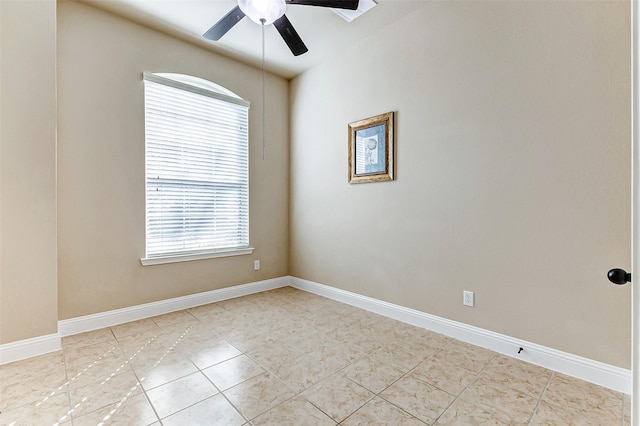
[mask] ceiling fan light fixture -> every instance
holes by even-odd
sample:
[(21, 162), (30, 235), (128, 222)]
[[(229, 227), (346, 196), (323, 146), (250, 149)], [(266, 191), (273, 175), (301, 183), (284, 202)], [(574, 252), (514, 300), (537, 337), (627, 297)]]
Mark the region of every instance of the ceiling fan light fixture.
[(253, 21), (258, 24), (270, 25), (285, 14), (286, 4), (285, 0), (238, 0), (238, 5), (241, 11)]

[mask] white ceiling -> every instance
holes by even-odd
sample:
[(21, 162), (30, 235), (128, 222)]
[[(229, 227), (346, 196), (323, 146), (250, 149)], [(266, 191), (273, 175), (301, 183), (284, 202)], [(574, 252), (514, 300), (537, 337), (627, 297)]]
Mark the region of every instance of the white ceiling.
[[(378, 5), (350, 23), (346, 21), (328, 8), (296, 5), (287, 6), (286, 14), (310, 51), (298, 57), (293, 56), (273, 25), (265, 26), (265, 66), (267, 70), (287, 78), (292, 78), (343, 48), (360, 42), (373, 32), (401, 18), (427, 2), (419, 0), (376, 0)], [(214, 24), (237, 4), (237, 0), (83, 0), (84, 2), (197, 44), (211, 50), (255, 66), (260, 68), (262, 55), (261, 27), (246, 17), (235, 26), (218, 42), (206, 40), (201, 36)]]

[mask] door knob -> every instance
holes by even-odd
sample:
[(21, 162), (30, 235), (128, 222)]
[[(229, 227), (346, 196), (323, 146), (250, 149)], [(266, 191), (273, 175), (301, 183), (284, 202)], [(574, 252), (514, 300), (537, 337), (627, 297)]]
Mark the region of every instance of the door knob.
[(627, 282), (631, 282), (631, 274), (622, 269), (617, 268), (609, 270), (607, 275), (609, 280), (613, 283), (619, 285), (623, 285), (627, 283)]

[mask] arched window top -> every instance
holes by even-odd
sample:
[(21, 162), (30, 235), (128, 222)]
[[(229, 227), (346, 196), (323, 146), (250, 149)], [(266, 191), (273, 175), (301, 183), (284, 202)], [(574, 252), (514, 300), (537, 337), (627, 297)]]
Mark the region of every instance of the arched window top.
[(155, 73), (153, 74), (167, 79), (176, 81), (210, 91), (223, 94), (228, 96), (237, 98), (238, 99), (242, 99), (240, 96), (222, 86), (207, 80), (197, 77), (189, 75), (174, 73)]
[(143, 80), (153, 82), (167, 86), (173, 87), (180, 90), (184, 90), (232, 103), (244, 106), (249, 108), (250, 102), (242, 98), (233, 92), (213, 82), (200, 78), (188, 75), (173, 73), (149, 73), (145, 72), (143, 75)]

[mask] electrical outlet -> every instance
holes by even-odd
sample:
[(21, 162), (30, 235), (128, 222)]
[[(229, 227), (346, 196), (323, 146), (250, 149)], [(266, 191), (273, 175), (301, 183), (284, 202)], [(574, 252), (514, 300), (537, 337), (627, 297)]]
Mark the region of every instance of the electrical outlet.
[(470, 291), (463, 291), (463, 304), (466, 306), (474, 307), (474, 292)]
[(260, 270), (260, 260), (254, 260), (254, 269), (255, 271)]

